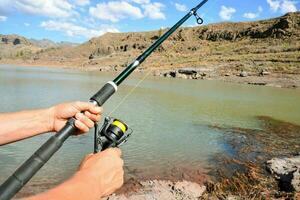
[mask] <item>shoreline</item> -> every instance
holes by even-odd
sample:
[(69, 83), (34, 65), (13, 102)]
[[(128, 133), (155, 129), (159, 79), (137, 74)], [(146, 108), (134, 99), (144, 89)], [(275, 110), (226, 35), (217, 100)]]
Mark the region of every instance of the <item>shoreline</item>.
[[(216, 167), (207, 172), (201, 171), (205, 175), (200, 181), (188, 179), (162, 180), (156, 179), (132, 181), (131, 185), (124, 188), (117, 193), (102, 200), (126, 200), (149, 199), (300, 199), (300, 142), (299, 138), (300, 130), (300, 126), (290, 123), (262, 116), (257, 117), (264, 125), (264, 130), (246, 129), (235, 127), (227, 128), (215, 126), (214, 128), (224, 130), (224, 142), (228, 144), (235, 153), (231, 154), (227, 152), (217, 155), (212, 158), (212, 162)], [(293, 179), (290, 179), (289, 171), (294, 172)]]
[[(234, 83), (247, 85), (264, 86), (281, 88), (296, 89), (300, 89), (300, 74), (271, 73), (266, 73), (266, 75), (262, 75), (250, 72), (246, 72), (246, 75), (241, 72), (227, 72), (223, 70), (218, 71), (217, 69), (213, 70), (206, 68), (194, 68), (182, 69), (187, 72), (179, 73), (181, 69), (143, 69), (143, 68), (133, 72), (136, 74), (145, 74), (151, 72), (149, 76), (166, 78), (183, 79), (193, 79), (194, 81), (201, 80), (213, 80), (231, 83)], [(5, 62), (0, 62), (0, 65), (12, 65), (22, 67), (41, 67), (50, 68), (67, 69), (80, 71), (87, 72), (117, 72), (121, 72), (123, 69), (113, 69), (109, 70), (106, 68), (100, 68), (96, 66), (85, 66), (84, 68), (69, 64), (64, 65), (58, 64), (53, 64), (33, 63)], [(196, 73), (192, 75), (191, 71)]]

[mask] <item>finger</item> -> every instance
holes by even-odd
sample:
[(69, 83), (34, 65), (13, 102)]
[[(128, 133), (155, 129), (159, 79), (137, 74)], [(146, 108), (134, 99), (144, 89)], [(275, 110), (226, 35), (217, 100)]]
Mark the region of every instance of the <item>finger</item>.
[(89, 102), (82, 102), (78, 101), (74, 103), (74, 105), (78, 111), (79, 109), (80, 113), (81, 111), (85, 111), (87, 110), (94, 114), (102, 114), (103, 110), (103, 108), (101, 107), (96, 106), (93, 104)]
[(103, 108), (102, 107), (94, 106), (92, 107), (91, 107), (87, 110), (89, 111), (93, 114), (100, 115), (103, 113)]
[(84, 124), (89, 128), (95, 127), (94, 126), (94, 122), (88, 118), (88, 117), (81, 113), (77, 113), (75, 116), (76, 119), (80, 121)]
[(85, 116), (86, 116), (93, 121), (96, 122), (100, 121), (101, 117), (101, 116), (99, 113), (98, 115), (92, 114), (88, 111), (86, 111), (84, 112)]
[(85, 133), (86, 133), (90, 130), (89, 129), (85, 124), (78, 120), (75, 121), (75, 126), (81, 131)]
[(116, 148), (109, 148), (107, 149), (102, 152), (101, 151), (99, 155), (98, 153), (99, 157), (101, 154), (105, 154), (110, 156), (114, 155), (118, 157), (121, 157), (121, 153), (122, 154), (120, 149)]

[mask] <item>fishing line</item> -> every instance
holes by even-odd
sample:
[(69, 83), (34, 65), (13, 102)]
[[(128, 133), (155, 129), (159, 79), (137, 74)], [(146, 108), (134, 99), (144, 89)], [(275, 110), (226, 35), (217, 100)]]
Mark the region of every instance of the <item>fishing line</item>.
[[(120, 108), (125, 102), (136, 90), (145, 80), (150, 74), (154, 69), (150, 70), (146, 73), (146, 74), (132, 89), (125, 95), (114, 109), (110, 112), (108, 116), (112, 116), (112, 114)], [(215, 4), (216, 6), (216, 1), (214, 0), (213, 1), (213, 5), (209, 4), (209, 6), (207, 7), (212, 8)], [(161, 60), (162, 62), (163, 56), (160, 56), (159, 62), (158, 62), (159, 64)], [(177, 49), (176, 46), (177, 45), (173, 45), (172, 49), (173, 48), (175, 50)], [(177, 36), (179, 36), (178, 32), (177, 31)], [(168, 57), (168, 53), (166, 52), (167, 57)], [(197, 16), (196, 19), (197, 20), (198, 20)], [(201, 19), (203, 17), (202, 15)], [(205, 13), (204, 14), (205, 16)]]
[(153, 70), (149, 70), (143, 78), (130, 90), (124, 98), (122, 98), (118, 105), (112, 110), (108, 116), (110, 116), (125, 102), (129, 96), (131, 96), (135, 91), (141, 84), (150, 74)]
[[(78, 130), (75, 125), (76, 118), (70, 118), (62, 129), (48, 139), (38, 150), (33, 153), (31, 157), (24, 162), (0, 187), (0, 200), (8, 200), (13, 198), (13, 197), (49, 160), (62, 146), (69, 137), (75, 134)], [(95, 105), (101, 106), (116, 92), (119, 85), (141, 64), (168, 38), (194, 14), (199, 24), (200, 20), (197, 11), (210, 0), (202, 0), (197, 6), (193, 8), (149, 47), (130, 64), (116, 77), (112, 81), (108, 81), (105, 85), (92, 96), (89, 101)], [(117, 147), (126, 141), (129, 135), (125, 133), (126, 131), (126, 124), (117, 119), (107, 118), (107, 126), (103, 126), (103, 131), (97, 132), (99, 137), (95, 137), (95, 144), (103, 150), (107, 147)], [(150, 70), (145, 76), (132, 90), (133, 91), (125, 96), (130, 96), (134, 91), (146, 78), (152, 71)], [(125, 97), (120, 103), (120, 106), (126, 99)]]

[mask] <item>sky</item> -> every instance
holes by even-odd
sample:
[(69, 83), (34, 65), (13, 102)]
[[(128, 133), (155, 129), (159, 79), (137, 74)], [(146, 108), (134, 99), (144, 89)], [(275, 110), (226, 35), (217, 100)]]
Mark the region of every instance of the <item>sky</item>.
[[(191, 9), (198, 4), (201, 0), (173, 0), (169, 1), (161, 0), (115, 0), (111, 1), (103, 0), (0, 0), (0, 34), (18, 34), (28, 38), (41, 39), (46, 38), (57, 42), (66, 41), (80, 43), (84, 42), (93, 37), (100, 36), (108, 32), (129, 32), (157, 30), (161, 28), (171, 27), (175, 23)], [(300, 5), (300, 0), (216, 0), (209, 0), (198, 12), (203, 19), (205, 24), (217, 23), (227, 21), (237, 22), (244, 21), (251, 21), (276, 17), (286, 14), (288, 12), (294, 12), (299, 11)], [(191, 17), (185, 24), (185, 26), (196, 26), (195, 18)]]

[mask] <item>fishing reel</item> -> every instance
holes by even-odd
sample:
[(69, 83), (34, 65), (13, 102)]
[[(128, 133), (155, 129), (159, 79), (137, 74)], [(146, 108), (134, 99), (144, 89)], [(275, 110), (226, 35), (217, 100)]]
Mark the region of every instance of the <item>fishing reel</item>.
[(132, 134), (133, 131), (126, 124), (120, 120), (110, 117), (106, 117), (104, 121), (103, 125), (100, 129), (98, 124), (95, 124), (94, 145), (94, 153), (97, 153), (111, 147), (118, 147), (127, 142), (128, 137)]

